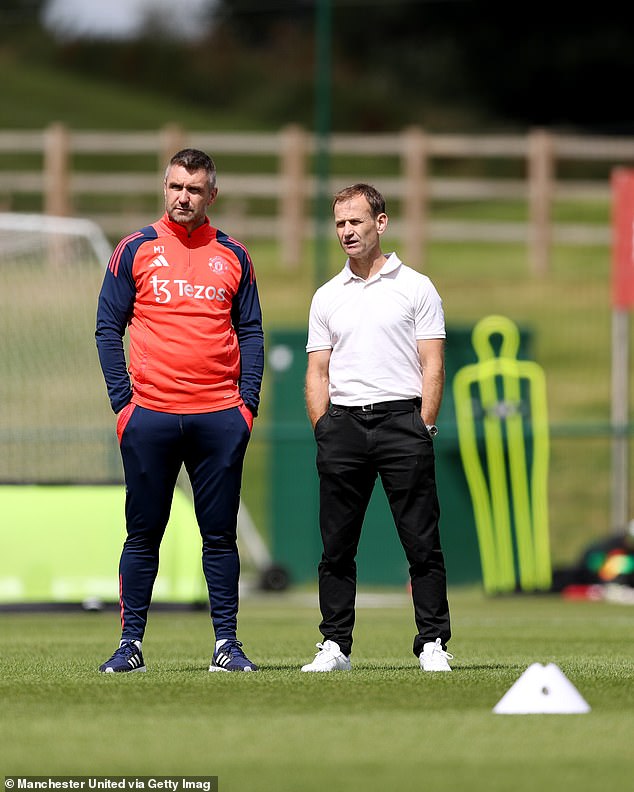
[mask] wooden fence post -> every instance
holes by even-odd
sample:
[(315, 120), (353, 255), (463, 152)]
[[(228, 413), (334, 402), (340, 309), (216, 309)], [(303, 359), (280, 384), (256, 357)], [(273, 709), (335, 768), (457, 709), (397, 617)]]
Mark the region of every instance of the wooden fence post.
[(44, 195), (43, 208), (45, 214), (55, 216), (67, 216), (71, 214), (70, 188), (70, 159), (69, 155), (70, 145), (70, 135), (68, 130), (62, 123), (54, 122), (44, 131)]
[(167, 164), (173, 155), (185, 147), (185, 132), (178, 124), (168, 124), (161, 129), (160, 136), (160, 144), (158, 153), (158, 166), (160, 178), (158, 181), (158, 210), (161, 214), (165, 211), (165, 206), (163, 190), (164, 174)]
[(281, 261), (286, 268), (297, 268), (300, 264), (306, 224), (305, 211), (305, 186), (306, 172), (307, 136), (304, 130), (297, 125), (288, 125), (280, 133), (281, 142), (279, 167), (281, 180), (279, 207), (279, 233), (281, 244)]
[(424, 131), (417, 127), (410, 127), (403, 132), (401, 161), (404, 184), (403, 191), (403, 232), (404, 260), (407, 265), (418, 270), (423, 270), (425, 259), (425, 248), (427, 239), (428, 189), (428, 156), (427, 137)]
[(550, 251), (552, 238), (551, 221), (551, 211), (554, 171), (554, 144), (552, 135), (546, 131), (537, 129), (529, 133), (528, 142), (528, 193), (529, 215), (529, 237), (528, 241), (530, 268), (534, 275), (544, 276), (548, 273), (550, 266)]

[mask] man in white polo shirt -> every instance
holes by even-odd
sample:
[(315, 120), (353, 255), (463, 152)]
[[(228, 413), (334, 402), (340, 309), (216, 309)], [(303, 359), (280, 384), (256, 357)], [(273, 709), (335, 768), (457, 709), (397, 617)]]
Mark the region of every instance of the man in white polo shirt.
[(342, 271), (315, 292), (310, 311), (307, 351), (308, 357), (305, 392), (307, 412), (315, 433), (320, 484), (320, 527), (324, 551), (319, 566), (320, 631), (324, 638), (313, 661), (302, 667), (303, 672), (349, 671), (356, 598), (356, 555), (364, 517), (378, 475), (381, 479), (409, 565), (416, 627), (413, 649), (423, 671), (451, 671), (446, 648), (451, 635), (444, 560), (440, 542), (433, 442), (444, 386), (444, 317), (441, 299), (429, 278), (404, 265), (395, 253), (386, 256), (380, 246), (388, 221), (383, 197), (372, 185), (356, 184), (337, 193), (333, 201), (334, 222), (341, 246), (348, 258)]

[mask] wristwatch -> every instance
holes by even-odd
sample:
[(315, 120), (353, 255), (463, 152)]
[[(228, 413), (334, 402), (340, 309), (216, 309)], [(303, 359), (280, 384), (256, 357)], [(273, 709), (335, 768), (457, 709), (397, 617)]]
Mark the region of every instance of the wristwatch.
[(430, 425), (427, 425), (426, 427), (430, 436), (435, 437), (438, 433), (438, 427), (434, 424)]

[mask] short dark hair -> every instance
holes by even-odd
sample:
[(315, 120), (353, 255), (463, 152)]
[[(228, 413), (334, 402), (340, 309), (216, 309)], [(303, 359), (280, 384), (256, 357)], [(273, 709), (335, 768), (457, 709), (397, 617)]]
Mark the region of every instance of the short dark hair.
[(386, 212), (385, 200), (381, 193), (373, 186), (365, 183), (357, 183), (342, 189), (335, 194), (332, 203), (332, 211), (339, 202), (347, 201), (359, 196), (365, 197), (370, 207), (371, 213), (374, 218)]
[(181, 150), (172, 156), (166, 169), (165, 177), (172, 166), (177, 165), (184, 167), (188, 172), (192, 173), (196, 171), (203, 170), (208, 174), (210, 189), (213, 190), (216, 185), (216, 167), (212, 158), (204, 152), (193, 148), (186, 148)]

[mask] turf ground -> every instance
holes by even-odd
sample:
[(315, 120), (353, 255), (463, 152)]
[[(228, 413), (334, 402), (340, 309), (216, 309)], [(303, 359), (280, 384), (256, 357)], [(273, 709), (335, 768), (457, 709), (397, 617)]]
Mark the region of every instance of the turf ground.
[[(318, 636), (316, 599), (313, 591), (244, 597), (239, 632), (249, 655), (263, 666), (258, 674), (208, 674), (211, 640), (206, 613), (193, 611), (152, 612), (144, 646), (147, 674), (99, 675), (95, 668), (111, 653), (118, 638), (116, 613), (0, 613), (1, 674), (0, 766), (4, 775), (217, 775), (221, 792), (320, 792), (326, 788), (351, 792), (431, 788), (494, 791), (627, 789), (632, 782), (632, 744), (634, 732), (634, 620), (629, 606), (602, 602), (570, 602), (551, 595), (487, 598), (478, 590), (458, 589), (449, 592), (455, 631), (450, 647), (455, 656), (452, 674), (422, 674), (411, 651), (413, 627), (408, 595), (396, 591), (378, 601), (365, 591), (359, 601), (352, 673), (317, 675), (299, 673), (299, 666), (311, 657)], [(584, 715), (495, 715), (491, 709), (532, 662), (556, 663), (593, 709)]]

